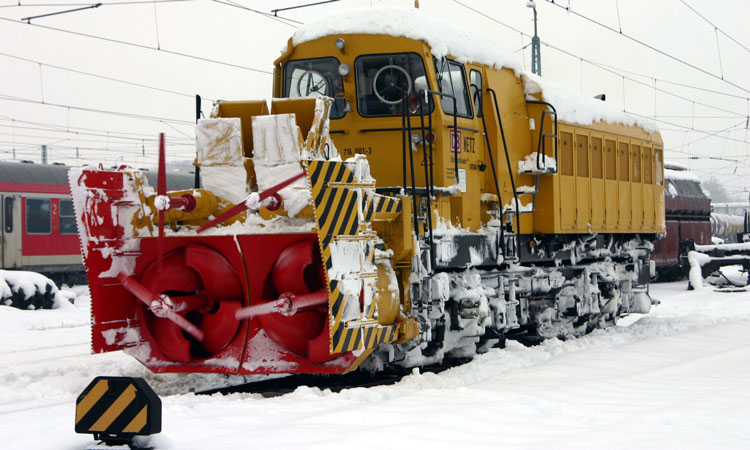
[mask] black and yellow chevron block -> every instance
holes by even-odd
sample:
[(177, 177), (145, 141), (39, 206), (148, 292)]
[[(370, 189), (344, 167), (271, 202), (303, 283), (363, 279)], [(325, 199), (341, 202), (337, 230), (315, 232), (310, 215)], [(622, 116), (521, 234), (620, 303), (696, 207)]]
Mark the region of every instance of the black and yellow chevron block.
[[(377, 238), (368, 225), (376, 213), (377, 204), (390, 212), (400, 210), (400, 202), (396, 199), (376, 194), (355, 179), (353, 166), (348, 162), (312, 160), (308, 165), (307, 172), (309, 176), (322, 259), (326, 268), (326, 274), (333, 266), (331, 244), (336, 240), (345, 240), (358, 241), (360, 245), (361, 259), (368, 267), (372, 264), (374, 256), (374, 245)], [(346, 322), (343, 317), (347, 304), (360, 304), (359, 296), (342, 292), (339, 287), (340, 280), (328, 280), (329, 296), (330, 348), (331, 353), (338, 353), (371, 348), (383, 342), (392, 342), (395, 338), (395, 327), (382, 327), (378, 326), (363, 328), (354, 321)], [(374, 303), (365, 313), (363, 318), (372, 319), (374, 312)], [(367, 336), (362, 335), (369, 332)]]
[(137, 435), (149, 435), (161, 432), (161, 400), (146, 382), (142, 378), (124, 377), (97, 377), (88, 386), (78, 398), (76, 404), (75, 432), (80, 433), (91, 433), (96, 436), (100, 435), (130, 437)]

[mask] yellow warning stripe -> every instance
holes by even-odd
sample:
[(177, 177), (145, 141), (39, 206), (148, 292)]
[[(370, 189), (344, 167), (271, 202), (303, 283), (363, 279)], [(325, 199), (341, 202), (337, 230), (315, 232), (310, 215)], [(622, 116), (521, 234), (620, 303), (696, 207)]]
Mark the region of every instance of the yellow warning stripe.
[[(310, 161), (307, 172), (310, 179), (315, 217), (318, 227), (318, 237), (324, 266), (328, 269), (333, 267), (332, 255), (330, 245), (335, 240), (369, 241), (363, 247), (365, 262), (372, 259), (374, 241), (377, 236), (373, 234), (367, 225), (374, 212), (374, 198), (371, 192), (364, 193), (361, 189), (371, 189), (375, 184), (356, 182), (352, 169), (352, 164), (334, 161)], [(362, 348), (362, 327), (356, 325), (351, 327), (342, 321), (345, 305), (351, 302), (359, 303), (359, 298), (342, 293), (338, 287), (339, 280), (328, 280), (329, 300), (329, 323), (330, 349), (334, 354)], [(360, 210), (365, 223), (360, 223)]]
[(120, 395), (115, 401), (105, 412), (89, 429), (89, 431), (105, 431), (114, 421), (136, 397), (136, 387), (131, 383)]
[(148, 405), (144, 405), (144, 406), (141, 410), (133, 419), (122, 431), (124, 433), (136, 433), (141, 431), (145, 426), (147, 422), (148, 410)]
[(101, 379), (96, 384), (76, 406), (76, 425), (84, 417), (109, 389), (109, 384), (107, 379)]

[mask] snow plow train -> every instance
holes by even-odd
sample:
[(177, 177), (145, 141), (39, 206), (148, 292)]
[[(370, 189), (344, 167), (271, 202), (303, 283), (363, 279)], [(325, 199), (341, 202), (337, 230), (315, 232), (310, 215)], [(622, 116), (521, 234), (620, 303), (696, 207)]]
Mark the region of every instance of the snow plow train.
[[(342, 13), (338, 19), (299, 28), (274, 67), (273, 103), (262, 101), (216, 102), (210, 117), (196, 124), (196, 166), (200, 168), (200, 187), (167, 192), (163, 175), (153, 188), (139, 170), (70, 169), (69, 180), (92, 298), (93, 351), (125, 350), (154, 372), (283, 373), (343, 373), (363, 366), (376, 371), (391, 363), (409, 367), (471, 357), (516, 336), (531, 340), (582, 335), (596, 328), (610, 326), (623, 315), (648, 312), (653, 302), (648, 294), (651, 244), (664, 229), (663, 144), (656, 128), (610, 108), (600, 100), (584, 98), (522, 70), (512, 57), (473, 33), (409, 10), (382, 8), (364, 14)], [(393, 24), (385, 36), (382, 22)]]

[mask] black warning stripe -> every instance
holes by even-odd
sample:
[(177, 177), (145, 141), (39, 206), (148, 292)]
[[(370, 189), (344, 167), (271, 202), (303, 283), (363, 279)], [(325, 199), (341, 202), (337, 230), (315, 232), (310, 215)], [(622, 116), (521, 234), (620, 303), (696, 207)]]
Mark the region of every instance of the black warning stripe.
[[(147, 406), (147, 401), (141, 396), (135, 394), (135, 386), (130, 383), (109, 383), (106, 391), (81, 419), (77, 420), (75, 428), (77, 432), (90, 433), (100, 433), (121, 434)], [(136, 429), (132, 428), (126, 432), (136, 433), (142, 430), (146, 424), (143, 420), (143, 425), (139, 425)], [(130, 399), (127, 391), (134, 391)]]
[(395, 340), (397, 328), (394, 324), (393, 326), (379, 327), (378, 332), (377, 344), (391, 342)]
[[(318, 228), (318, 236), (321, 246), (321, 252), (326, 269), (331, 270), (333, 264), (330, 245), (337, 236), (357, 236), (359, 229), (359, 205), (362, 189), (357, 187), (348, 187), (355, 179), (351, 164), (338, 161), (311, 161), (309, 165), (310, 182)], [(343, 312), (347, 301), (357, 301), (339, 291), (339, 280), (329, 280), (329, 298), (330, 348), (333, 353), (347, 352), (361, 348), (361, 336), (362, 332), (360, 327), (348, 328), (342, 320)]]
[(355, 328), (344, 328), (343, 330), (342, 337), (339, 341), (341, 347), (337, 348), (338, 352), (347, 352), (355, 350), (361, 347), (361, 334), (362, 330), (360, 326)]
[(364, 348), (368, 349), (374, 347), (375, 338), (377, 335), (377, 330), (376, 332), (377, 327), (366, 327), (364, 331)]
[(376, 201), (376, 197), (374, 195), (371, 191), (368, 190), (364, 192), (362, 200), (362, 209), (364, 221), (368, 223), (372, 221), (372, 217), (374, 214), (374, 202)]
[(395, 325), (389, 326), (377, 326), (365, 327), (363, 331), (363, 344), (365, 349), (373, 348), (380, 344), (385, 343), (392, 342), (395, 340), (397, 333), (397, 328)]
[(377, 198), (377, 204), (375, 208), (375, 213), (394, 213), (401, 212), (401, 203), (399, 198), (392, 197), (376, 194)]

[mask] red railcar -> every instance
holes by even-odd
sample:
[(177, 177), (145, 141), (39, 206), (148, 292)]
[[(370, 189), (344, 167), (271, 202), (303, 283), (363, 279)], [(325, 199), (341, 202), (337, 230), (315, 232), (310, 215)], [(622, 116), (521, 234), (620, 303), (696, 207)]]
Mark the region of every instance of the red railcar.
[[(58, 283), (85, 282), (84, 268), (82, 263), (80, 245), (67, 177), (68, 166), (54, 164), (50, 165), (12, 162), (0, 162), (0, 209), (2, 221), (2, 235), (0, 241), (0, 257), (2, 261), (2, 269), (17, 269), (43, 273)], [(193, 186), (193, 176), (186, 174), (172, 174), (168, 176), (169, 189), (187, 189)], [(156, 173), (148, 175), (155, 184)]]
[(686, 259), (686, 243), (692, 240), (696, 244), (711, 244), (710, 199), (701, 188), (700, 180), (683, 166), (667, 163), (665, 167), (665, 208), (666, 234), (662, 239), (655, 242), (655, 248), (651, 255), (656, 264), (657, 270), (660, 276), (672, 276), (687, 273), (688, 267)]

